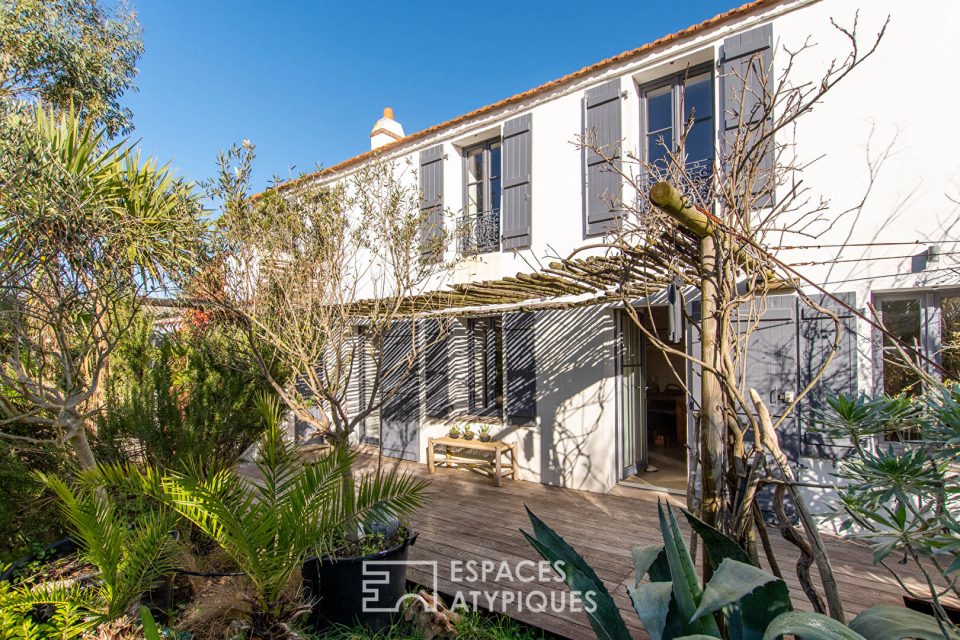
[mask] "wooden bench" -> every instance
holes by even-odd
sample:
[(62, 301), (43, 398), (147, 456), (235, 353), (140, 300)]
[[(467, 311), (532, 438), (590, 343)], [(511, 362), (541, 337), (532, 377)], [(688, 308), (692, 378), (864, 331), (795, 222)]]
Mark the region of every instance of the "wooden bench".
[[(519, 472), (517, 445), (494, 440), (485, 442), (460, 438), (441, 437), (428, 439), (427, 454), (428, 473), (434, 474), (437, 466), (445, 466), (451, 468), (466, 468), (483, 474), (495, 480), (497, 486), (502, 486), (502, 478), (508, 476), (516, 479)], [(480, 456), (472, 457), (463, 454), (467, 452), (493, 453), (492, 460)], [(446, 448), (443, 457), (437, 458), (435, 448), (440, 444)], [(503, 455), (510, 452), (509, 468), (505, 468)]]

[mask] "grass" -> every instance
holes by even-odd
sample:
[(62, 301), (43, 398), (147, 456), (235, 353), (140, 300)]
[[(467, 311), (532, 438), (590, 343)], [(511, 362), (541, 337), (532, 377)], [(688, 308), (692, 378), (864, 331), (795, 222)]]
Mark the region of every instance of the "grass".
[[(465, 640), (546, 640), (552, 637), (541, 630), (524, 625), (502, 615), (473, 612), (461, 612), (462, 620), (456, 625), (458, 638)], [(381, 633), (372, 633), (363, 627), (353, 627), (339, 626), (319, 636), (315, 636), (316, 640), (422, 640), (422, 637), (412, 624), (404, 621), (400, 621)]]

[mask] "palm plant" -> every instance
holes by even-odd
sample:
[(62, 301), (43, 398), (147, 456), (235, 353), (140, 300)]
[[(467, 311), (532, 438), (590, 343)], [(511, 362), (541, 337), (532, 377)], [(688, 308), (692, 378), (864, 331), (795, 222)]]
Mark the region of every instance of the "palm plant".
[(176, 521), (176, 514), (163, 507), (145, 510), (131, 519), (105, 491), (85, 486), (72, 487), (59, 478), (38, 473), (38, 478), (58, 496), (61, 510), (72, 535), (79, 545), (81, 557), (97, 569), (95, 580), (57, 581), (33, 585), (26, 583), (6, 590), (3, 607), (20, 615), (22, 625), (37, 626), (27, 614), (38, 605), (52, 605), (55, 611), (52, 619), (44, 624), (56, 629), (57, 636), (68, 637), (78, 635), (85, 629), (118, 619), (135, 611), (142, 595), (173, 570), (177, 548), (171, 533)]
[(357, 454), (337, 447), (310, 463), (302, 460), (295, 445), (285, 440), (281, 428), (281, 405), (274, 395), (257, 399), (268, 426), (258, 444), (255, 477), (241, 473), (237, 468), (224, 468), (207, 477), (200, 472), (175, 472), (164, 476), (121, 465), (103, 465), (96, 473), (96, 481), (139, 490), (163, 501), (214, 541), (248, 578), (254, 590), (247, 627), (250, 633), (262, 637), (282, 637), (290, 633), (289, 622), (308, 610), (284, 592), (308, 555), (331, 553), (345, 529), (386, 522), (404, 516), (420, 506), (425, 483), (406, 473), (379, 472), (347, 481)]

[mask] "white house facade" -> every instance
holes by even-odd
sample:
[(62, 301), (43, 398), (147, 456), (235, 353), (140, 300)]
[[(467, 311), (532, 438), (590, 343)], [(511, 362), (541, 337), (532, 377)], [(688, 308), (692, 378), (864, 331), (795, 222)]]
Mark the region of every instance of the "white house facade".
[[(535, 271), (546, 255), (566, 255), (603, 235), (611, 215), (599, 196), (615, 187), (616, 174), (595, 171), (590, 158), (573, 141), (587, 132), (622, 143), (623, 153), (649, 159), (653, 136), (671, 136), (688, 110), (682, 101), (697, 102), (696, 119), (686, 152), (713, 163), (725, 125), (725, 72), (738, 56), (766, 51), (777, 77), (784, 71), (788, 55), (808, 42), (816, 44), (794, 61), (792, 82), (818, 82), (832, 60), (846, 58), (850, 43), (830, 22), (846, 27), (856, 20), (865, 47), (890, 19), (877, 53), (834, 89), (781, 140), (805, 163), (803, 180), (812, 200), (828, 200), (821, 231), (800, 249), (781, 248), (778, 255), (820, 286), (866, 314), (872, 304), (888, 326), (935, 361), (960, 373), (960, 359), (945, 347), (954, 332), (960, 332), (960, 269), (956, 260), (960, 210), (960, 127), (951, 124), (960, 94), (949, 73), (960, 54), (960, 4), (948, 1), (758, 0), (688, 29), (427, 130), (407, 135), (389, 112), (370, 133), (377, 149), (306, 178), (317, 185), (344, 179), (366, 162), (386, 160), (416, 167), (426, 206), (451, 213), (442, 219), (453, 236), (444, 258), (459, 261), (449, 277), (452, 284), (498, 279)], [(614, 305), (587, 305), (569, 309), (538, 309), (534, 303), (522, 311), (473, 310), (458, 318), (449, 336), (422, 356), (415, 376), (367, 427), (366, 440), (382, 444), (384, 454), (424, 462), (427, 438), (443, 435), (454, 422), (486, 421), (497, 438), (518, 443), (521, 479), (604, 493), (623, 481), (678, 488), (688, 468), (684, 446), (695, 430), (696, 407), (675, 382), (674, 369), (695, 389), (698, 375), (683, 361), (650, 349)], [(776, 411), (796, 395), (827, 346), (819, 319), (788, 293), (773, 298), (752, 346), (747, 380)], [(898, 392), (910, 383), (901, 372), (882, 365), (883, 342), (869, 323), (837, 305), (849, 330), (827, 375), (812, 394)], [(781, 428), (781, 441), (809, 482), (829, 484), (832, 463), (845, 449), (809, 429), (813, 406), (807, 401)], [(679, 342), (682, 349), (696, 350), (699, 336), (689, 327)], [(655, 322), (666, 323), (666, 303), (657, 297)]]

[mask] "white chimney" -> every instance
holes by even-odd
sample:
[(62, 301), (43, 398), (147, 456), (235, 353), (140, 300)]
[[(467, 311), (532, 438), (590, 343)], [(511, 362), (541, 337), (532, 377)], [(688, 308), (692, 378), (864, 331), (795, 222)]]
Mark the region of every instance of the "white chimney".
[(389, 107), (385, 107), (383, 113), (383, 117), (378, 120), (370, 133), (371, 151), (405, 137), (402, 125), (394, 119), (393, 109)]

